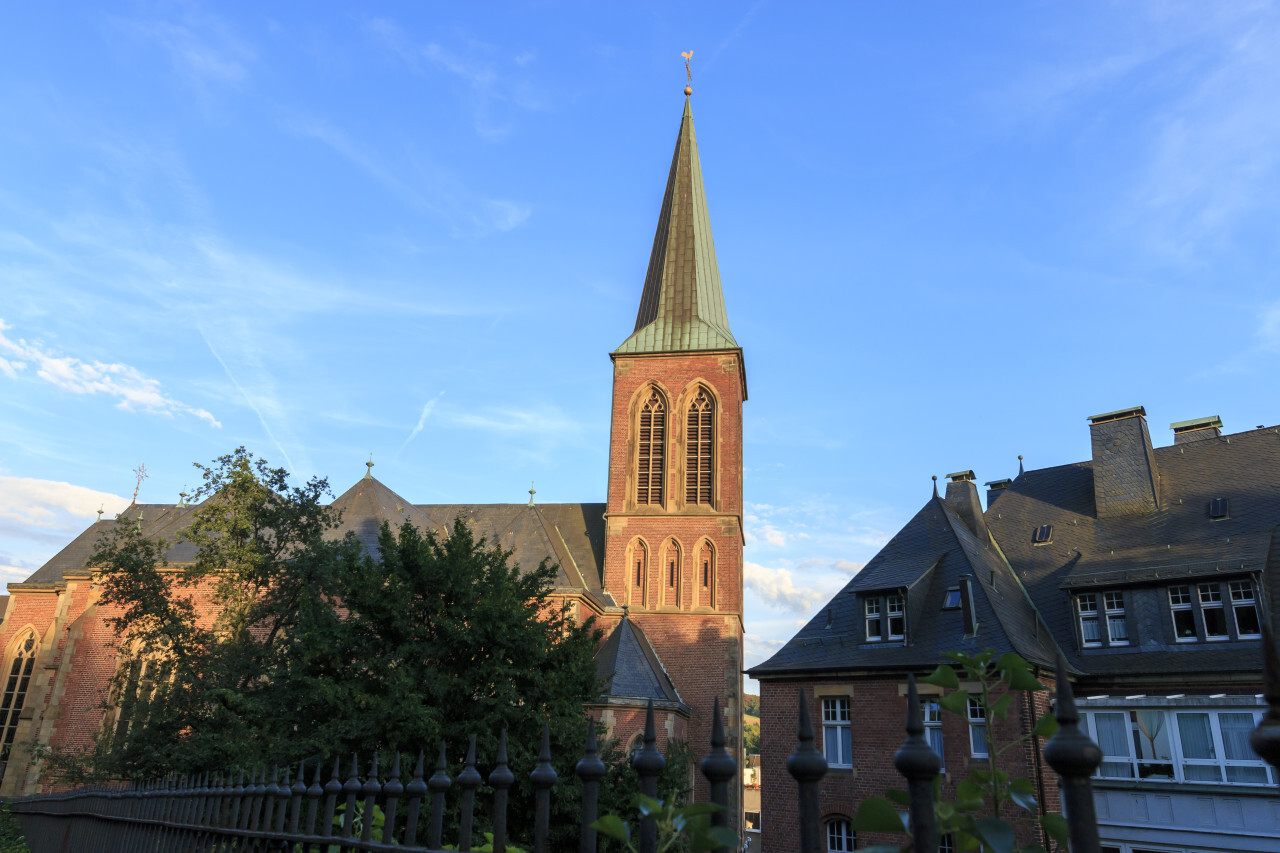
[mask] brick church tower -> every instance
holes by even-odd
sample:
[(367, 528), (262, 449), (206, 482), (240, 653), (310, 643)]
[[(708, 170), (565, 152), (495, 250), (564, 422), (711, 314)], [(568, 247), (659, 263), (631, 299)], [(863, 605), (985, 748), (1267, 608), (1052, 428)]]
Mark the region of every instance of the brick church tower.
[[(730, 752), (741, 762), (742, 574), (742, 402), (747, 398), (743, 355), (729, 328), (707, 208), (690, 105), (686, 100), (633, 334), (611, 353), (614, 371), (603, 587), (647, 638), (679, 695), (674, 705), (685, 705), (684, 721), (669, 713), (660, 740), (683, 733), (697, 760), (705, 754), (710, 736), (713, 701), (719, 697)], [(613, 731), (624, 738), (628, 727), (618, 718)], [(695, 773), (698, 794), (705, 795), (705, 779)], [(741, 786), (731, 786), (731, 795), (736, 798)]]

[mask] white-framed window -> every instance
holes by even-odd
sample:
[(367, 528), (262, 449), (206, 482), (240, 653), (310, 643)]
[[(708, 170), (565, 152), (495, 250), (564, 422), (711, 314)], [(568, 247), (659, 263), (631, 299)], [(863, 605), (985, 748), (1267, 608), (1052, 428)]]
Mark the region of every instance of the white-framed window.
[(852, 767), (852, 744), (850, 714), (850, 699), (846, 697), (822, 698), (823, 733), (824, 756), (831, 767)]
[(1176, 642), (1194, 642), (1198, 639), (1195, 622), (1195, 615), (1193, 610), (1190, 587), (1185, 585), (1170, 586), (1167, 591)]
[(888, 640), (899, 640), (905, 638), (905, 604), (903, 595), (894, 594), (886, 597), (886, 607), (888, 619)]
[(1076, 597), (1078, 616), (1080, 625), (1082, 645), (1086, 647), (1102, 647), (1101, 629), (1097, 593), (1080, 594)]
[(827, 822), (827, 853), (847, 853), (855, 850), (855, 835), (849, 821), (842, 819), (834, 819)]
[(986, 758), (989, 754), (987, 738), (987, 722), (986, 713), (980, 697), (970, 696), (967, 702), (967, 715), (969, 723), (971, 750), (971, 756)]
[(1267, 785), (1275, 773), (1250, 748), (1248, 738), (1260, 719), (1261, 711), (1239, 708), (1231, 710), (1191, 708), (1161, 709), (1096, 710), (1086, 714), (1093, 738), (1103, 751), (1103, 761), (1096, 776), (1102, 778), (1125, 779), (1141, 778), (1149, 781)]
[(1206, 640), (1211, 641), (1220, 641), (1229, 639), (1221, 585), (1217, 583), (1200, 583), (1197, 588)]
[(927, 742), (943, 763), (940, 772), (945, 772), (945, 756), (943, 742), (941, 707), (938, 701), (924, 698), (921, 702), (921, 714), (924, 727), (924, 736)]
[(1250, 580), (1230, 581), (1229, 587), (1237, 635), (1241, 638), (1261, 637), (1261, 630), (1253, 585)]
[(1129, 641), (1125, 613), (1124, 596), (1121, 591), (1109, 591), (1103, 593), (1103, 598), (1109, 643), (1113, 646), (1128, 645)]
[(878, 597), (867, 597), (865, 601), (866, 627), (866, 641), (880, 641), (883, 637), (883, 626), (882, 599)]

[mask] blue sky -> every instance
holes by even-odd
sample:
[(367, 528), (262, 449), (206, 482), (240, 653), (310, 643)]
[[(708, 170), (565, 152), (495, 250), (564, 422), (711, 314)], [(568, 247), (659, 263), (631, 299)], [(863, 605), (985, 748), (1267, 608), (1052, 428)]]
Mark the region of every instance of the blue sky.
[(1280, 422), (1275, 376), (1280, 364), (1280, 109), (1280, 12), (1272, 3), (634, 4), (540, 2), (524, 4), (225, 3), (9, 4), (0, 16), (0, 576), (21, 580), (96, 516), (125, 504), (139, 462), (150, 471), (139, 498), (166, 502), (197, 480), (191, 465), (243, 445), (302, 476), (328, 475), (337, 494), (360, 477), (371, 452), (379, 478), (415, 503), (522, 501), (531, 480), (545, 502), (604, 498), (611, 351), (631, 332), (682, 102), (682, 51), (694, 49), (694, 115), (731, 327), (746, 353), (750, 398), (745, 408), (748, 664), (783, 642), (930, 496), (930, 475), (973, 467), (981, 481), (1008, 475), (1088, 457), (1086, 415), (1143, 403), (1158, 443), (1169, 443), (1168, 422), (1219, 413), (1230, 431)]

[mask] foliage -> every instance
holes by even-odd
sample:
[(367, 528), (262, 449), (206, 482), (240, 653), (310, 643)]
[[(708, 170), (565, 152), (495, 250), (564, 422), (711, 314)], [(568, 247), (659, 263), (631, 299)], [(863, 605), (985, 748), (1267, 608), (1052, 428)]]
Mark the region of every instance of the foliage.
[[(646, 818), (653, 818), (656, 824), (658, 853), (685, 851), (689, 853), (702, 853), (724, 847), (737, 850), (739, 843), (736, 833), (726, 827), (713, 827), (710, 823), (710, 815), (723, 810), (722, 806), (710, 803), (681, 803), (672, 799), (664, 801), (637, 794), (633, 805), (637, 816), (635, 824), (623, 820), (615, 814), (607, 814), (591, 825), (606, 838), (621, 842), (622, 849), (634, 853), (638, 852), (639, 822)], [(609, 850), (607, 841), (603, 849)]]
[(744, 755), (758, 755), (760, 752), (760, 724), (757, 717), (754, 722), (744, 720), (743, 731), (743, 749)]
[(18, 820), (10, 811), (7, 803), (0, 803), (0, 853), (30, 853), (30, 849), (26, 843), (21, 825)]
[(745, 715), (760, 717), (760, 696), (753, 694), (745, 694), (744, 692), (743, 697), (744, 702), (743, 711)]
[[(606, 777), (601, 780), (598, 803), (598, 814), (622, 814), (634, 807), (635, 798), (640, 795), (639, 777), (631, 763), (631, 758), (617, 740), (611, 739), (601, 745), (599, 755), (606, 768)], [(657, 797), (664, 802), (680, 804), (687, 802), (692, 792), (693, 775), (696, 771), (694, 753), (684, 741), (671, 740), (664, 757), (666, 764), (657, 781)]]
[[(90, 559), (100, 573), (101, 603), (119, 637), (120, 663), (111, 691), (115, 711), (80, 768), (79, 778), (152, 778), (168, 773), (191, 774), (356, 752), (423, 749), (433, 759), (441, 739), (447, 744), (451, 775), (459, 771), (470, 735), (477, 736), (478, 769), (487, 778), (502, 729), (508, 730), (509, 761), (518, 779), (511, 793), (511, 814), (532, 814), (533, 789), (529, 777), (546, 723), (559, 779), (551, 825), (572, 831), (578, 817), (571, 807), (581, 784), (572, 771), (586, 737), (583, 703), (599, 694), (593, 655), (599, 634), (592, 625), (578, 625), (552, 595), (556, 566), (516, 567), (502, 549), (477, 538), (461, 520), (445, 533), (381, 526), (376, 559), (352, 536), (333, 541), (336, 513), (320, 501), (329, 489), (323, 479), (292, 487), (287, 474), (240, 448), (206, 468), (189, 525), (172, 543), (145, 537), (135, 513), (124, 513)], [(486, 827), (491, 797), (477, 797), (477, 829)], [(174, 546), (191, 554), (190, 561), (169, 566), (164, 557)]]
[[(1000, 768), (1001, 756), (1021, 747), (1032, 737), (1049, 737), (1057, 731), (1058, 723), (1050, 712), (1039, 717), (1029, 731), (1005, 742), (997, 737), (998, 722), (1008, 719), (1017, 697), (1047, 689), (1033, 676), (1029, 663), (1011, 651), (998, 656), (991, 648), (979, 653), (951, 652), (946, 655), (955, 665), (943, 664), (921, 681), (950, 691), (937, 700), (944, 711), (968, 719), (967, 704), (971, 694), (959, 688), (962, 679), (979, 687), (974, 695), (986, 710), (987, 769), (975, 768), (957, 784), (955, 800), (941, 800), (941, 777), (935, 778), (934, 797), (939, 836), (953, 834), (958, 851), (989, 851), (993, 853), (1014, 853), (1016, 841), (1016, 825), (1038, 823), (1045, 833), (1065, 851), (1068, 842), (1065, 818), (1052, 812), (1037, 815), (1039, 808), (1032, 782), (1024, 777), (1015, 777)], [(906, 791), (888, 791), (887, 798), (869, 797), (860, 804), (853, 825), (857, 831), (899, 834), (903, 832), (899, 809), (910, 804)], [(901, 846), (887, 844), (867, 849), (882, 853), (911, 850), (911, 842)], [(1021, 853), (1043, 853), (1044, 847), (1036, 843), (1020, 848)], [(1012, 814), (1012, 823), (1004, 817)]]

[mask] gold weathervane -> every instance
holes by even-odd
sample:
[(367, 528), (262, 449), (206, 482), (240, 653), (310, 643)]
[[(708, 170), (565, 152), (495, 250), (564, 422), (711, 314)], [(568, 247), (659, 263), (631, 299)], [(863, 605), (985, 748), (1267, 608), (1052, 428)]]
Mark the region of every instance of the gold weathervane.
[[(681, 54), (685, 61), (688, 83), (691, 84), (692, 77), (690, 65), (693, 54), (693, 50)], [(691, 85), (685, 85), (685, 94), (688, 96), (692, 94), (692, 90)]]

